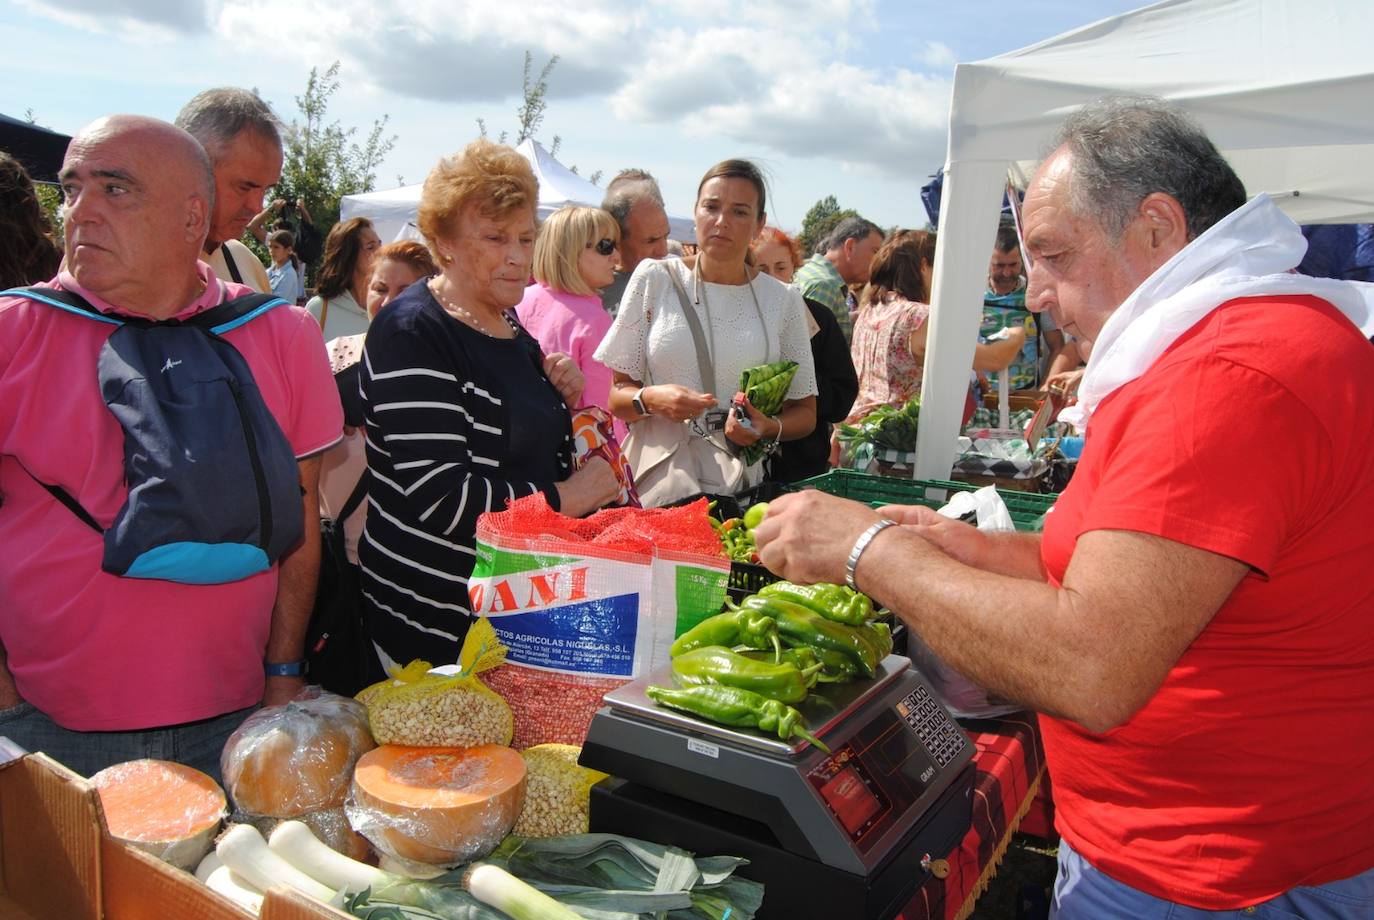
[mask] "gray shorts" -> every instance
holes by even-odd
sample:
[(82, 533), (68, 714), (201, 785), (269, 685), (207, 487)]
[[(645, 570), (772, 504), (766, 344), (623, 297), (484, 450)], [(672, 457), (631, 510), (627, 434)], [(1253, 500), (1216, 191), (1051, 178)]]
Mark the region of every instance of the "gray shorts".
[(31, 752), (42, 752), (78, 773), (87, 777), (110, 765), (136, 759), (149, 758), (174, 761), (201, 770), (220, 782), (220, 756), (227, 738), (257, 707), (251, 707), (208, 719), (176, 726), (133, 731), (72, 731), (59, 726), (29, 703), (0, 710), (0, 733)]

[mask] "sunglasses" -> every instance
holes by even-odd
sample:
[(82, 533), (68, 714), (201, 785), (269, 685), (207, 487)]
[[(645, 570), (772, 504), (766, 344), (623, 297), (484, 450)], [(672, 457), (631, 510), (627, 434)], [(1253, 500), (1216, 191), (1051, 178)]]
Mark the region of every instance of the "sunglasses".
[(616, 243), (612, 239), (606, 238), (602, 238), (594, 244), (589, 244), (589, 248), (594, 248), (599, 255), (608, 256), (612, 254), (616, 248)]

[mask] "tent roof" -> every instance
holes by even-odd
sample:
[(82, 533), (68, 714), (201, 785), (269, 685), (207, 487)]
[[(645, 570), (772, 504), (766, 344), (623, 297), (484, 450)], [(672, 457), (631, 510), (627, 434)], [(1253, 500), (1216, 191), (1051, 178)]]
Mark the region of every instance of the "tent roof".
[(1064, 117), (1090, 99), (1113, 93), (1144, 93), (1170, 98), (1198, 119), (1241, 176), (1249, 193), (1267, 192), (1299, 223), (1374, 222), (1374, 185), (1367, 180), (1368, 144), (1374, 143), (1374, 118), (1367, 100), (1374, 98), (1374, 71), (1368, 52), (1369, 6), (1362, 0), (1168, 0), (1101, 21), (997, 57), (958, 67), (951, 111), (948, 155), (950, 160), (1015, 160), (1020, 173), (1027, 175)]
[(45, 182), (56, 182), (71, 137), (33, 124), (0, 114), (0, 149), (9, 153), (21, 162), (33, 180)]
[[(530, 162), (539, 183), (539, 217), (546, 217), (554, 211), (571, 204), (599, 207), (605, 195), (604, 190), (568, 169), (535, 140), (527, 138), (514, 148)], [(405, 223), (413, 221), (423, 186), (416, 184), (388, 190), (345, 196), (341, 203), (341, 219), (364, 216), (378, 225), (379, 236), (388, 241), (403, 233)], [(695, 238), (692, 223), (689, 219), (670, 216), (670, 234), (672, 238), (690, 242)]]
[(1026, 176), (1067, 115), (1099, 96), (1118, 93), (1154, 94), (1172, 100), (1197, 119), (1239, 174), (1249, 193), (1266, 192), (1299, 223), (1374, 222), (1374, 185), (1366, 177), (1374, 149), (1374, 67), (1368, 53), (1368, 5), (1366, 0), (1166, 0), (1100, 21), (1016, 51), (956, 68), (950, 114), (948, 151), (940, 217), (941, 243), (937, 255), (915, 476), (942, 479), (950, 471), (997, 219), (997, 205), (1009, 168)]

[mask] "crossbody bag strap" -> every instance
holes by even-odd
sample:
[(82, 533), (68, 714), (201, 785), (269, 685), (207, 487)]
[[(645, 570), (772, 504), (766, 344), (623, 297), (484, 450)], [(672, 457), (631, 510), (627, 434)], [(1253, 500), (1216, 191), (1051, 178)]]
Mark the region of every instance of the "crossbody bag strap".
[(703, 390), (709, 392), (715, 390), (715, 380), (713, 364), (705, 344), (705, 340), (700, 320), (690, 302), (686, 290), (674, 266), (665, 266), (675, 289), (694, 342), (702, 382)]
[(352, 515), (365, 499), (368, 491), (368, 471), (364, 470), (352, 492), (335, 518), (340, 523), (346, 520)]
[(322, 300), (321, 314), (319, 319), (320, 327), (323, 333), (327, 320), (327, 314), (329, 306), (330, 298), (324, 297)]
[(219, 247), (232, 281), (239, 284), (245, 283), (234, 258), (233, 253), (227, 245), (227, 242), (222, 242)]

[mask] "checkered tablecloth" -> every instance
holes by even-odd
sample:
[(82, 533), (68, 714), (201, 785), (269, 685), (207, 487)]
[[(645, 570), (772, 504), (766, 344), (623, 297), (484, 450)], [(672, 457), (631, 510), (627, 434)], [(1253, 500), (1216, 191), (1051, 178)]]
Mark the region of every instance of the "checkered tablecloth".
[(1019, 712), (996, 720), (972, 720), (961, 722), (977, 747), (971, 827), (958, 847), (947, 857), (951, 870), (946, 878), (929, 877), (900, 915), (898, 920), (964, 920), (972, 912), (975, 901), (987, 888), (1014, 832), (1034, 800), (1045, 769), (1044, 752), (1035, 715)]

